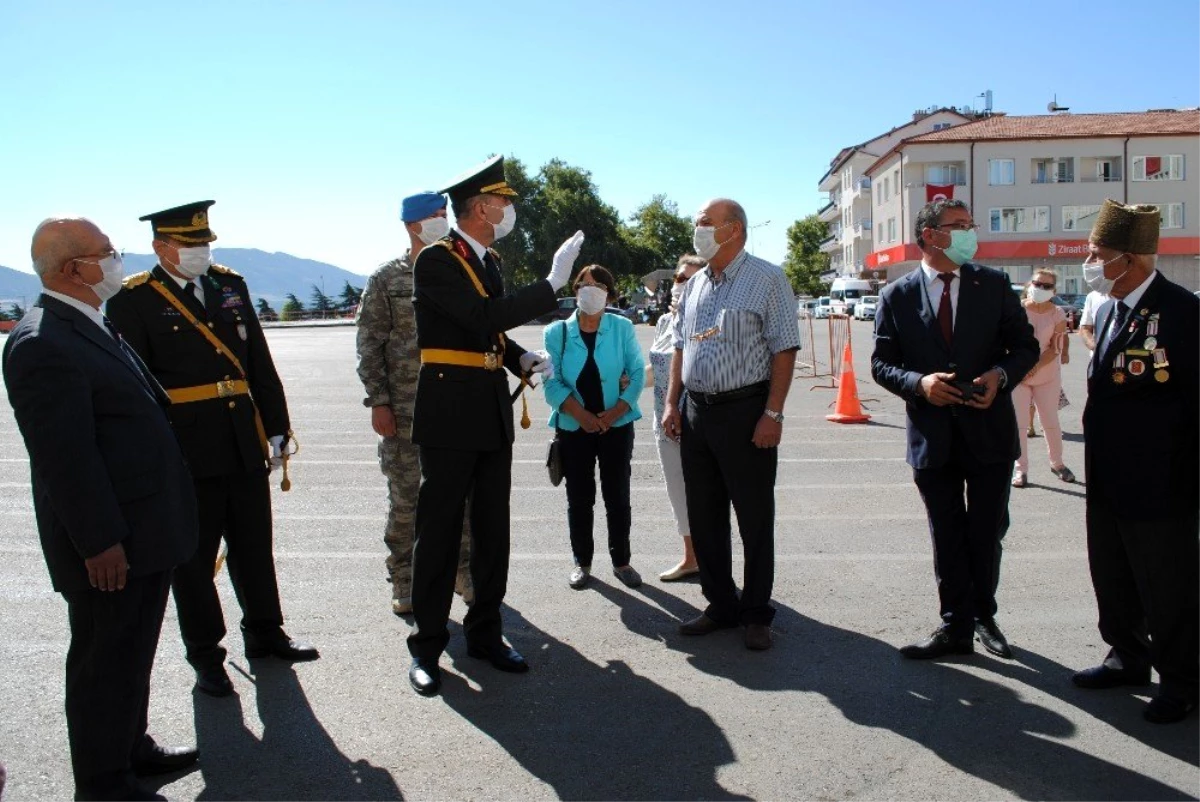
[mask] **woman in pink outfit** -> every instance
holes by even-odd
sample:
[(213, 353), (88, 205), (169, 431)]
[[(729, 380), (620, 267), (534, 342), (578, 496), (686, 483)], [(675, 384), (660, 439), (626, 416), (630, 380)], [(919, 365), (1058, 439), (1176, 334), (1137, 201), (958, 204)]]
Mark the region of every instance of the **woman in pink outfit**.
[(1059, 418), (1059, 401), (1062, 388), (1061, 365), (1069, 361), (1066, 313), (1052, 302), (1056, 287), (1056, 275), (1050, 270), (1037, 270), (1026, 288), (1026, 296), (1023, 305), (1042, 350), (1040, 360), (1011, 393), (1018, 421), (1021, 451), (1012, 480), (1012, 487), (1027, 487), (1029, 455), (1028, 430), (1031, 419), (1031, 401), (1042, 423), (1052, 473), (1065, 482), (1075, 482), (1074, 474), (1063, 463), (1063, 441)]

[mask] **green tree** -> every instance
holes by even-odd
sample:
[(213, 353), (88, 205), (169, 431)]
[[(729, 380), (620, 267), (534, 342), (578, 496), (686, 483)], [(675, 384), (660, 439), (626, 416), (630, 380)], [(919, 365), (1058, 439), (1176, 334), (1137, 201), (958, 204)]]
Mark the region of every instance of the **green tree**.
[(276, 313), (268, 303), (265, 298), (261, 297), (257, 299), (256, 307), (258, 316), (262, 319), (264, 316), (273, 317), (277, 317)]
[(639, 277), (657, 269), (673, 268), (679, 257), (692, 252), (693, 225), (691, 220), (679, 214), (678, 206), (663, 194), (656, 194), (632, 214), (627, 225), (622, 227), (621, 234), (630, 255), (632, 270)]
[(355, 307), (360, 301), (363, 289), (359, 287), (355, 287), (347, 280), (341, 293), (339, 307), (343, 310), (349, 310)]
[(300, 318), (305, 309), (303, 302), (300, 301), (294, 293), (289, 293), (286, 297), (282, 309), (281, 320), (295, 320)]
[(316, 285), (312, 285), (311, 290), (311, 308), (313, 312), (320, 313), (321, 317), (325, 317), (327, 313), (334, 311), (335, 307), (335, 303), (333, 299), (323, 293), (322, 289)]
[(8, 314), (12, 320), (19, 320), (25, 315), (25, 311), (21, 305), (13, 301)]
[(541, 181), (530, 177), (523, 163), (512, 155), (504, 157), (505, 181), (519, 195), (516, 199), (518, 218), (515, 229), (509, 235), (493, 244), (493, 248), (501, 255), (503, 276), (506, 287), (511, 288), (528, 284), (544, 277), (549, 265), (535, 266), (531, 232), (537, 230), (541, 224), (540, 201)]
[(820, 244), (828, 235), (828, 225), (813, 214), (794, 222), (787, 230), (788, 249), (782, 267), (797, 294), (815, 296), (823, 295), (829, 285), (821, 279), (821, 275), (829, 270), (830, 260), (829, 255), (819, 251)]

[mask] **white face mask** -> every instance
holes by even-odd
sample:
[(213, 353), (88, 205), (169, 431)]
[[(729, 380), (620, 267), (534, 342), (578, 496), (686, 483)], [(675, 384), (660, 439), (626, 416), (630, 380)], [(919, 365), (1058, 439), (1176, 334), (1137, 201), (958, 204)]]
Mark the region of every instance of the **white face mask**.
[(1104, 277), (1104, 270), (1107, 265), (1125, 256), (1124, 253), (1107, 262), (1097, 263), (1084, 263), (1082, 267), (1084, 281), (1090, 289), (1106, 295), (1110, 294), (1114, 284), (1127, 273), (1129, 269), (1114, 279), (1108, 279)]
[(607, 303), (608, 294), (606, 290), (597, 286), (582, 286), (577, 292), (577, 301), (579, 310), (583, 313), (589, 315), (594, 315), (603, 311)]
[(514, 229), (516, 221), (516, 213), (515, 206), (511, 203), (503, 207), (503, 217), (499, 223), (493, 224), (494, 232), (494, 239), (498, 240), (508, 235)]
[(449, 234), (449, 223), (447, 217), (436, 216), (421, 221), (420, 226), (420, 230), (416, 236), (426, 245), (430, 245)]
[(179, 263), (175, 266), (176, 270), (188, 280), (192, 280), (206, 273), (211, 264), (211, 248), (206, 244), (193, 247), (182, 247), (178, 249)]
[(122, 282), (124, 278), (124, 272), (123, 263), (119, 255), (111, 255), (95, 262), (102, 270), (102, 278), (97, 284), (89, 285), (102, 304), (117, 294), (122, 288)]
[(1036, 303), (1043, 303), (1050, 300), (1054, 297), (1054, 291), (1029, 285), (1027, 292), (1027, 297), (1032, 301)]
[[(694, 228), (693, 243), (693, 248), (697, 256), (706, 261), (711, 260), (725, 243), (717, 243), (716, 238), (716, 232), (718, 228), (710, 226), (698, 226)], [(726, 227), (732, 223), (727, 223), (719, 228)]]

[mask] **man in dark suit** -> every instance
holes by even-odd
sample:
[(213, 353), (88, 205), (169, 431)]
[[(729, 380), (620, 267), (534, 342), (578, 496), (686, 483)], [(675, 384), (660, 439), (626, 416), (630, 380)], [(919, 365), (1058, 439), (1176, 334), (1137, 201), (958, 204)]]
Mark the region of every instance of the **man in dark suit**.
[(1200, 554), (1198, 550), (1200, 455), (1200, 299), (1158, 273), (1155, 264), (1161, 216), (1156, 205), (1126, 206), (1107, 199), (1091, 233), (1084, 275), (1093, 288), (1111, 296), (1096, 314), (1096, 349), (1088, 371), (1088, 400), (1083, 414), (1087, 489), (1087, 539), (1090, 567), (1099, 613), (1099, 632), (1111, 648), (1103, 663), (1072, 676), (1077, 686), (1094, 689), (1149, 684), (1151, 666), (1160, 674), (1160, 689), (1142, 713), (1152, 723), (1180, 722), (1197, 706), (1200, 663)]
[(76, 799), (164, 799), (138, 783), (136, 775), (178, 770), (196, 761), (196, 750), (160, 747), (147, 733), (149, 683), (173, 568), (191, 556), (197, 543), (196, 506), (187, 466), (163, 409), (169, 402), (161, 388), (98, 310), (120, 287), (124, 269), (108, 238), (90, 220), (48, 219), (34, 233), (31, 252), (44, 291), (10, 335), (3, 351), (3, 372), (7, 392), (30, 457), (33, 498), (41, 544), (54, 588), (67, 600), (71, 642), (66, 661), (66, 711)]
[(907, 401), (908, 460), (928, 514), (942, 622), (929, 638), (900, 649), (907, 658), (929, 658), (974, 652), (973, 631), (988, 651), (1008, 659), (1013, 653), (995, 621), (1002, 539), (1008, 528), (1009, 481), (1020, 447), (1010, 392), (1038, 360), (1040, 349), (1026, 316), (1004, 273), (969, 262), (976, 250), (975, 223), (963, 201), (943, 200), (926, 205), (915, 218), (915, 236), (923, 255), (921, 267), (884, 289), (877, 309), (872, 374), (876, 382)]
[(579, 231), (557, 251), (549, 278), (505, 295), (498, 256), (489, 246), (515, 226), (514, 191), (505, 182), (502, 157), (496, 157), (453, 181), (442, 193), (449, 193), (457, 225), (448, 236), (421, 251), (414, 268), (414, 301), (420, 364), (411, 437), (419, 449), (421, 481), (416, 508), (412, 595), (414, 627), (407, 641), (413, 659), (408, 678), (420, 695), (436, 695), (442, 683), (438, 661), (449, 640), (447, 622), (452, 599), (465, 504), (470, 493), (471, 573), (476, 597), (463, 623), (470, 656), (486, 659), (501, 670), (517, 673), (529, 670), (523, 656), (503, 642), (500, 608), (506, 591), (510, 541), (510, 495), (513, 430), (511, 402), (504, 367), (518, 377), (545, 369), (549, 357), (543, 352), (527, 352), (503, 333), (557, 307), (555, 292), (566, 284), (584, 237)]
[(194, 557), (174, 573), (173, 592), (187, 657), (197, 676), (196, 689), (213, 697), (232, 694), (233, 684), (224, 668), (226, 628), (214, 579), (214, 568), (221, 539), (226, 540), (229, 575), (243, 612), (241, 626), (247, 658), (273, 656), (294, 661), (315, 659), (320, 655), (312, 645), (290, 639), (285, 633), (273, 558), (271, 502), (267, 467), (279, 462), (291, 433), (284, 392), (244, 280), (229, 268), (212, 264), (208, 244), (217, 238), (209, 227), (207, 212), (213, 201), (203, 201), (143, 216), (152, 224), (158, 267), (126, 278), (125, 288), (107, 304), (108, 314), (171, 397), (170, 419), (191, 468), (199, 507), (199, 543)]

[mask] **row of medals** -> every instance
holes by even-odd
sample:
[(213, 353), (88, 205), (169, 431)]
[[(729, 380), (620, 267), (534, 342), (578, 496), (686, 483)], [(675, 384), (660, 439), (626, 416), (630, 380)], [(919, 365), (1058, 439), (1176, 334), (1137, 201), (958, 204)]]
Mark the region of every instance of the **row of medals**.
[[(1115, 357), (1112, 379), (1115, 384), (1121, 385), (1127, 380), (1126, 371), (1133, 377), (1140, 377), (1147, 369), (1146, 358), (1152, 358), (1155, 380), (1160, 383), (1168, 381), (1170, 374), (1166, 368), (1169, 367), (1165, 348), (1159, 348), (1156, 336), (1158, 332), (1159, 315), (1155, 313), (1147, 319), (1146, 337), (1140, 349), (1128, 349)], [(1131, 333), (1137, 322), (1133, 322), (1130, 328)], [(1143, 316), (1149, 310), (1141, 310)]]

